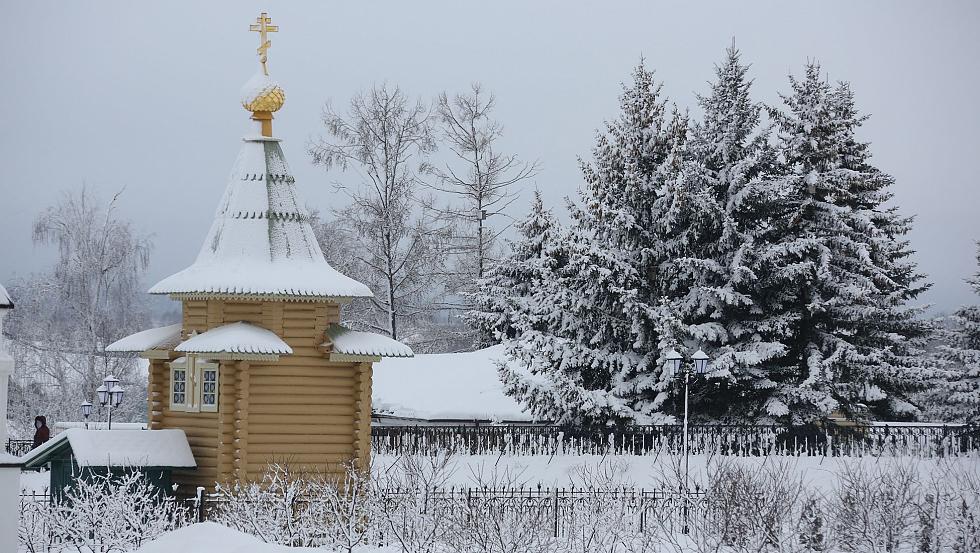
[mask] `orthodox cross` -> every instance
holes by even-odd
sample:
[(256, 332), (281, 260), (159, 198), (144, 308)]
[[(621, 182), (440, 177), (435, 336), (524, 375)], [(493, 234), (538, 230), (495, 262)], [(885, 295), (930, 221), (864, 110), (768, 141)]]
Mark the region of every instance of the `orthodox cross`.
[(257, 32), (260, 34), (260, 45), (257, 50), (260, 57), (260, 61), (264, 74), (268, 75), (266, 64), (267, 60), (267, 53), (272, 41), (267, 38), (267, 33), (278, 32), (278, 25), (271, 25), (272, 19), (268, 17), (266, 12), (262, 12), (256, 20), (257, 24), (250, 25), (250, 31)]

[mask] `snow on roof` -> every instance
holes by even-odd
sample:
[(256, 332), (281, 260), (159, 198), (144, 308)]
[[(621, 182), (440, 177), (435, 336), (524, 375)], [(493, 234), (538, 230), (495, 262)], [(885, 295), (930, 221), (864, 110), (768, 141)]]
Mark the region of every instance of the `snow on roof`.
[(22, 466), (22, 462), (21, 458), (7, 453), (0, 453), (0, 467), (17, 467)]
[(348, 355), (354, 355), (378, 357), (414, 357), (414, 352), (408, 346), (389, 337), (374, 333), (351, 330), (335, 323), (326, 330), (330, 340), (325, 346), (332, 346), (333, 353)]
[(177, 429), (153, 430), (99, 430), (69, 429), (57, 435), (41, 446), (20, 458), (23, 463), (42, 462), (45, 455), (62, 446), (66, 440), (79, 467), (96, 466), (172, 467), (181, 468), (195, 468), (196, 464), (183, 430)]
[[(172, 553), (176, 552), (191, 553), (327, 553), (332, 550), (320, 548), (291, 547), (263, 542), (258, 538), (213, 522), (204, 522), (190, 525), (165, 533), (141, 546), (133, 553)], [(383, 549), (363, 548), (364, 553), (376, 551), (380, 553)]]
[(220, 353), (274, 355), (285, 355), (292, 354), (294, 350), (272, 331), (244, 322), (237, 322), (214, 328), (192, 337), (176, 346), (173, 351), (188, 353)]
[(0, 309), (7, 309), (15, 307), (10, 296), (2, 284), (0, 284)]
[(181, 323), (145, 330), (128, 336), (114, 342), (105, 348), (107, 352), (140, 352), (152, 350), (172, 350), (181, 340)]
[(296, 187), (277, 139), (247, 137), (233, 168), (227, 188), (216, 212), (214, 221), (194, 263), (189, 267), (159, 282), (149, 290), (152, 294), (270, 295), (308, 297), (369, 297), (373, 295), (367, 286), (338, 272), (326, 262), (311, 226), (309, 216), (298, 197)]
[(506, 360), (503, 347), (499, 345), (477, 351), (451, 354), (422, 354), (410, 359), (386, 359), (374, 365), (372, 390), (374, 411), (399, 417), (433, 420), (479, 420), (529, 422), (534, 420), (515, 400), (504, 393), (497, 369), (498, 363)]

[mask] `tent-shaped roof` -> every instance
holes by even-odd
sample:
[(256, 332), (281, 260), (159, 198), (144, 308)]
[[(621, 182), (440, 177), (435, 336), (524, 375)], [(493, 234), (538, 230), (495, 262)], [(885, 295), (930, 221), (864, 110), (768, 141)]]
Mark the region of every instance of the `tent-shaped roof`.
[(194, 263), (189, 267), (159, 282), (150, 289), (152, 294), (242, 296), (275, 296), (297, 298), (344, 298), (373, 296), (367, 286), (338, 272), (327, 263), (319, 246), (277, 139), (257, 136), (246, 138), (233, 168), (227, 188), (217, 210), (214, 221)]
[(327, 330), (329, 341), (322, 346), (332, 348), (332, 354), (359, 357), (413, 357), (414, 353), (411, 348), (389, 337), (373, 333), (360, 331), (355, 331), (334, 323)]
[(0, 309), (9, 309), (14, 307), (13, 303), (8, 293), (1, 283), (0, 286)]
[(171, 350), (181, 342), (181, 323), (168, 326), (150, 329), (133, 334), (110, 344), (105, 348), (107, 352), (141, 352), (153, 350)]
[(210, 329), (203, 333), (194, 336), (176, 346), (173, 351), (185, 353), (195, 353), (241, 355), (288, 355), (293, 353), (291, 347), (272, 331), (244, 322), (237, 322)]
[(41, 466), (66, 447), (70, 447), (75, 461), (80, 467), (109, 466), (196, 468), (196, 464), (183, 430), (177, 429), (151, 430), (99, 430), (69, 429), (57, 435), (41, 446), (20, 458), (26, 468), (33, 468)]

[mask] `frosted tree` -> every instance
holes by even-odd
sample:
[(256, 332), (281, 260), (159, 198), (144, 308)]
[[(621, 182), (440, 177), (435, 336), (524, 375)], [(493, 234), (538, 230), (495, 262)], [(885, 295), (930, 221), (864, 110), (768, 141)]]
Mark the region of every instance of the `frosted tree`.
[(712, 383), (695, 393), (693, 401), (700, 404), (696, 410), (710, 417), (733, 420), (766, 418), (769, 414), (762, 409), (773, 383), (768, 379), (768, 363), (786, 353), (784, 325), (779, 312), (771, 311), (770, 299), (784, 283), (767, 281), (766, 275), (774, 269), (768, 266), (772, 245), (772, 220), (781, 215), (781, 191), (771, 179), (775, 153), (768, 144), (769, 130), (760, 128), (761, 105), (752, 101), (748, 67), (741, 62), (739, 51), (731, 46), (723, 63), (715, 68), (715, 78), (707, 95), (697, 97), (705, 115), (692, 126), (684, 174), (693, 216), (688, 218), (686, 233), (690, 236), (674, 265), (673, 290), (664, 290), (682, 324), (684, 340), (710, 353), (714, 370)]
[(452, 96), (442, 92), (437, 100), (436, 112), (444, 143), (452, 154), (452, 161), (433, 169), (438, 181), (430, 186), (454, 199), (454, 206), (444, 211), (457, 227), (453, 243), (453, 251), (459, 259), (459, 273), (463, 289), (471, 289), (471, 283), (483, 276), (493, 261), (492, 252), (504, 228), (492, 228), (489, 221), (503, 215), (504, 211), (518, 196), (513, 188), (535, 175), (537, 163), (521, 161), (518, 156), (501, 152), (497, 145), (503, 133), (503, 126), (491, 117), (496, 101), (493, 94), (486, 92), (479, 83), (472, 85), (469, 92)]
[[(104, 347), (117, 339), (146, 327), (150, 318), (143, 280), (152, 247), (150, 239), (135, 228), (131, 222), (120, 217), (117, 210), (119, 194), (104, 203), (87, 188), (65, 193), (56, 204), (39, 214), (34, 223), (34, 242), (57, 247), (57, 257), (53, 269), (12, 284), (11, 291), (19, 301), (8, 326), (21, 384), (13, 389), (33, 396), (13, 403), (31, 411), (11, 415), (29, 420), (39, 413), (61, 420), (73, 420), (78, 417), (77, 406), (83, 399), (93, 400), (94, 392), (107, 374), (115, 374), (132, 394), (118, 414), (121, 418), (145, 417), (145, 403), (140, 407), (140, 389), (145, 390), (145, 379), (136, 374), (136, 360), (106, 355)], [(51, 386), (32, 386), (31, 381), (55, 384)]]
[(672, 319), (661, 305), (664, 278), (662, 266), (678, 246), (671, 232), (677, 220), (683, 216), (664, 189), (679, 186), (687, 121), (681, 113), (669, 113), (652, 73), (640, 64), (620, 97), (621, 114), (597, 138), (592, 163), (583, 163), (585, 186), (580, 192), (581, 207), (571, 206), (573, 225), (561, 236), (556, 254), (568, 261), (524, 302), (525, 308), (515, 316), (516, 339), (507, 343), (513, 369), (501, 367), (501, 376), (508, 392), (526, 405), (536, 416), (562, 423), (577, 422), (597, 424), (644, 423), (666, 420), (660, 409), (667, 398), (670, 381), (661, 371), (664, 340), (671, 340), (664, 330)]
[(402, 325), (432, 312), (434, 277), (442, 274), (444, 256), (442, 252), (443, 230), (434, 223), (420, 196), (419, 173), (427, 170), (427, 155), (435, 149), (431, 118), (427, 107), (420, 102), (411, 102), (399, 88), (382, 85), (357, 94), (351, 101), (348, 115), (337, 114), (328, 104), (323, 115), (323, 122), (328, 135), (312, 143), (308, 149), (315, 165), (343, 170), (356, 169), (363, 179), (359, 184), (342, 188), (349, 198), (349, 205), (336, 211), (335, 216), (349, 231), (346, 236), (356, 238), (355, 276), (366, 283), (374, 293), (371, 303), (373, 316), (368, 326), (395, 338), (402, 335)]
[[(932, 402), (933, 409), (945, 420), (954, 420), (976, 422), (980, 419), (980, 306), (973, 305), (960, 308), (950, 318), (949, 325), (939, 333), (943, 343), (938, 347), (935, 355), (950, 374), (948, 385), (936, 389), (942, 394)], [(968, 282), (975, 292), (980, 296), (980, 268)], [(977, 261), (980, 266), (980, 248), (978, 248)]]
[(516, 224), (518, 236), (511, 244), (510, 253), (490, 268), (486, 276), (477, 282), (477, 291), (471, 297), (475, 307), (465, 315), (468, 323), (478, 331), (480, 343), (484, 346), (515, 338), (517, 334), (513, 321), (515, 313), (524, 310), (524, 302), (544, 283), (551, 280), (559, 262), (552, 254), (559, 229), (550, 210), (545, 209), (540, 192), (536, 190), (533, 195), (530, 211), (527, 216)]
[(798, 422), (824, 417), (836, 411), (853, 418), (907, 418), (917, 415), (918, 409), (908, 398), (928, 385), (935, 373), (923, 366), (919, 346), (930, 328), (907, 303), (928, 287), (909, 258), (911, 254), (906, 237), (912, 222), (884, 204), (891, 198), (892, 177), (871, 165), (869, 145), (858, 140), (855, 133), (866, 118), (857, 114), (852, 93), (846, 82), (833, 87), (822, 78), (818, 64), (807, 64), (802, 80), (791, 78), (792, 93), (783, 97), (786, 109), (770, 111), (779, 131), (778, 150), (782, 167), (774, 182), (783, 191), (782, 213), (773, 218), (768, 238), (775, 245), (766, 252), (767, 262), (777, 269), (760, 277), (775, 294), (767, 300), (773, 320), (785, 326), (787, 353), (767, 365), (773, 388), (764, 409), (773, 416)]

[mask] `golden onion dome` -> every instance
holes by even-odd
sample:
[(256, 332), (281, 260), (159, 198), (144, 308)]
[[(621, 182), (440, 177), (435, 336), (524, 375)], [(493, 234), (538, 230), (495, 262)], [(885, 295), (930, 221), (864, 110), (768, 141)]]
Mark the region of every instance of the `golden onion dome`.
[(260, 71), (246, 83), (242, 90), (242, 104), (245, 109), (252, 112), (276, 112), (282, 107), (285, 101), (285, 93), (278, 83)]

